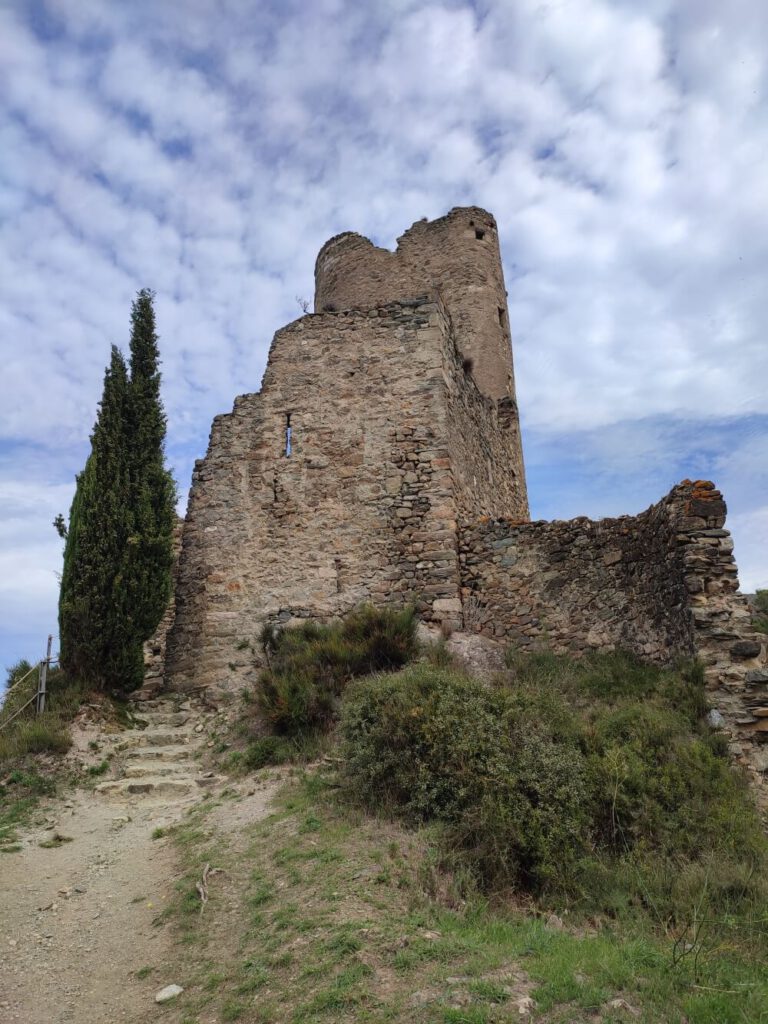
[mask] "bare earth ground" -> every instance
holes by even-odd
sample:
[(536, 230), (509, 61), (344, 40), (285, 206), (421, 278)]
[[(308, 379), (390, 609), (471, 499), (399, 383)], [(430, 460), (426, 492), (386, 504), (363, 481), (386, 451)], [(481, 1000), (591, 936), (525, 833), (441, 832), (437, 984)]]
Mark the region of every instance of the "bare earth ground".
[[(0, 1024), (22, 1021), (26, 1024), (102, 1024), (113, 1021), (137, 1023), (156, 1016), (155, 992), (178, 979), (171, 976), (173, 959), (171, 931), (152, 925), (171, 897), (178, 872), (173, 846), (163, 840), (152, 839), (153, 830), (171, 825), (198, 801), (111, 800), (81, 789), (66, 802), (52, 800), (41, 808), (47, 822), (27, 830), (24, 854), (4, 857), (0, 872)], [(249, 819), (265, 816), (273, 789), (265, 788), (247, 802)], [(56, 833), (73, 839), (54, 848), (39, 847)], [(240, 807), (232, 805), (233, 819)]]

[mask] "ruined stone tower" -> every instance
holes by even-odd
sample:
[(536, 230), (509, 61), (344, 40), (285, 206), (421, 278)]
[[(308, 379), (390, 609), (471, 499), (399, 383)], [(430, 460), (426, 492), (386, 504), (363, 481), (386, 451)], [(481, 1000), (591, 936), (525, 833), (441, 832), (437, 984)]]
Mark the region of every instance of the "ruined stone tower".
[(299, 617), (331, 618), (363, 602), (415, 604), (421, 618), (526, 650), (542, 646), (558, 651), (625, 648), (655, 662), (668, 663), (680, 655), (702, 659), (713, 702), (731, 730), (733, 752), (761, 777), (768, 766), (768, 671), (764, 638), (752, 631), (749, 609), (740, 593), (723, 498), (709, 481), (685, 481), (642, 514), (615, 519), (529, 522), (506, 299), (496, 224), (491, 214), (472, 206), (411, 226), (392, 253), (353, 233), (340, 234), (325, 244), (317, 257), (315, 311), (275, 334), (260, 392), (237, 397), (232, 413), (214, 419), (207, 455), (195, 468), (177, 573), (175, 615), (168, 637), (164, 681), (174, 689), (208, 685), (231, 689), (253, 677), (253, 657), (248, 648), (264, 622), (284, 623)]
[(316, 263), (316, 313), (301, 318), (275, 334), (260, 393), (238, 397), (232, 413), (215, 419), (207, 456), (195, 468), (180, 563), (175, 624), (168, 643), (168, 669), (176, 685), (185, 686), (232, 672), (234, 642), (253, 637), (264, 620), (283, 621), (298, 615), (334, 615), (364, 601), (414, 601), (424, 619), (461, 623), (458, 519), (467, 515), (502, 515), (522, 521), (529, 518), (516, 402), (506, 299), (496, 226), (490, 213), (466, 207), (433, 222), (419, 221), (400, 239), (396, 253), (378, 248), (357, 234), (338, 235), (323, 247)]

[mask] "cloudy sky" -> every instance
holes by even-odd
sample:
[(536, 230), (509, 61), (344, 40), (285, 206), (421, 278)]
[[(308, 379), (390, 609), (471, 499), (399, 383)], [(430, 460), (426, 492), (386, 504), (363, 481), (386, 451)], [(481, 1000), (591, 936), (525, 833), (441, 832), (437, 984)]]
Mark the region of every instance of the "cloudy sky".
[(110, 344), (127, 345), (130, 300), (142, 285), (156, 289), (171, 459), (185, 501), (193, 459), (204, 454), (211, 417), (230, 408), (235, 394), (258, 389), (272, 333), (300, 313), (297, 298), (311, 298), (314, 256), (326, 237), (354, 229), (389, 247), (416, 218), (440, 216), (454, 205), (479, 204), (496, 214), (503, 248), (533, 515), (541, 519), (638, 513), (685, 476), (714, 478), (727, 495), (744, 591), (768, 585), (768, 104), (766, 100), (768, 5), (750, 0), (464, 0), (427, 3), (420, 0), (183, 0), (0, 0), (0, 667), (41, 653), (46, 633), (55, 631), (60, 544), (49, 523), (71, 500), (74, 475), (83, 465)]

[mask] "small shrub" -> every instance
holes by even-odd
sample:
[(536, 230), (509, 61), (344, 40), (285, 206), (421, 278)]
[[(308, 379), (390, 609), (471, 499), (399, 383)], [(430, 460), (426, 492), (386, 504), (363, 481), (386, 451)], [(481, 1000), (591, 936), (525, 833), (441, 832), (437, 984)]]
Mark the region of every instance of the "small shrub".
[(267, 766), (283, 763), (287, 754), (285, 740), (278, 736), (265, 736), (250, 744), (243, 755), (243, 764), (249, 770), (257, 770)]
[(395, 610), (364, 606), (349, 614), (344, 620), (327, 625), (308, 621), (298, 626), (279, 631), (269, 624), (263, 628), (260, 640), (269, 666), (260, 673), (257, 695), (260, 710), (277, 733), (291, 735), (326, 729), (336, 718), (341, 694), (351, 678), (379, 671), (400, 668), (416, 653), (415, 616), (413, 609)]

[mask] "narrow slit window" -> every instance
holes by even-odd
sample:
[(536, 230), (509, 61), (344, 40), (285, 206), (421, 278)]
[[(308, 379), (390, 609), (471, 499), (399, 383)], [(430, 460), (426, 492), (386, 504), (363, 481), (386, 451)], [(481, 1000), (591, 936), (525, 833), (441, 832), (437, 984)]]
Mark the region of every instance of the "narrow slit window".
[(292, 436), (291, 417), (291, 413), (286, 413), (285, 432), (285, 457), (290, 457), (292, 453)]
[(505, 330), (505, 319), (504, 310), (502, 307), (498, 307), (498, 315), (500, 326)]

